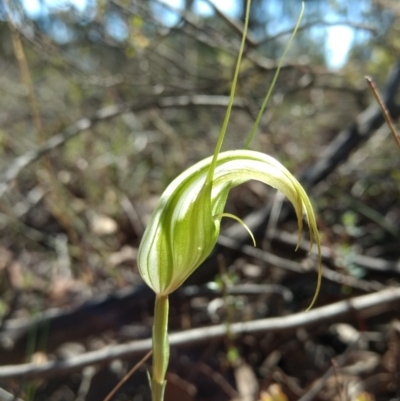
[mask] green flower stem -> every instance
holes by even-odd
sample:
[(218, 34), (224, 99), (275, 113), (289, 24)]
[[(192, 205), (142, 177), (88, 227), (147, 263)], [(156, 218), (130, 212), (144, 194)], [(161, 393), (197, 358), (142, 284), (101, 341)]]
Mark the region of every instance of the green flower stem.
[(251, 130), (245, 142), (244, 149), (248, 149), (251, 142), (254, 136), (259, 125), (264, 112), (270, 98), (284, 61), (286, 55), (291, 46), (291, 45), (300, 25), (301, 20), (304, 13), (305, 4), (303, 0), (301, 11), (297, 21), (296, 25), (280, 59), (275, 73), (272, 82), (269, 87), (267, 94), (264, 99), (263, 103)]
[[(156, 294), (153, 333), (153, 369), (150, 381), (152, 396), (152, 401), (163, 401), (166, 384), (165, 377), (169, 359), (168, 324), (168, 295), (181, 286), (190, 274), (197, 269), (208, 256), (216, 244), (220, 229), (220, 220), (224, 217), (229, 217), (239, 221), (250, 234), (254, 242), (254, 238), (246, 224), (237, 217), (223, 212), (229, 192), (232, 188), (252, 179), (263, 182), (281, 191), (291, 202), (294, 206), (299, 228), (299, 242), (303, 226), (303, 213), (310, 228), (310, 240), (317, 242), (319, 258), (319, 272), (316, 292), (310, 306), (314, 304), (321, 285), (321, 252), (317, 226), (311, 202), (301, 185), (283, 165), (273, 158), (262, 153), (245, 149), (232, 151), (220, 152), (226, 132), (233, 103), (248, 27), (251, 0), (247, 0), (246, 15), (241, 45), (233, 79), (229, 103), (214, 155), (197, 163), (178, 176), (165, 190), (157, 204), (144, 234), (139, 248), (138, 265), (141, 276)], [(300, 22), (301, 14), (295, 30), (279, 63), (273, 82), (246, 143), (248, 147), (257, 128), (287, 51)]]
[(156, 296), (154, 317), (153, 336), (153, 374), (151, 382), (152, 397), (152, 401), (163, 401), (165, 388), (166, 384), (165, 377), (169, 359), (168, 325), (168, 313), (169, 307), (168, 296), (157, 294)]
[(236, 89), (239, 73), (242, 57), (243, 56), (248, 29), (250, 13), (251, 0), (248, 0), (246, 6), (245, 19), (242, 38), (239, 50), (239, 54), (237, 60), (233, 78), (231, 88), (228, 105), (223, 123), (218, 139), (208, 174), (206, 183), (210, 184), (213, 180), (213, 176), (215, 171), (218, 156), (221, 150), (224, 139), (229, 122), (230, 116), (234, 101)]

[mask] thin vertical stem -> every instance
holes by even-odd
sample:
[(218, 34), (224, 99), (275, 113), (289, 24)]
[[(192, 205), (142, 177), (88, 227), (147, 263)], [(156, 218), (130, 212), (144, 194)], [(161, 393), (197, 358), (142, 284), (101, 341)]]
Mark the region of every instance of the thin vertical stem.
[(169, 359), (168, 325), (168, 316), (169, 304), (167, 295), (161, 295), (157, 294), (156, 296), (154, 317), (153, 336), (153, 374), (151, 382), (152, 398), (153, 401), (163, 401), (165, 388), (166, 384), (165, 377)]
[(218, 139), (215, 149), (213, 157), (208, 174), (207, 178), (206, 183), (210, 184), (213, 180), (215, 168), (217, 163), (217, 159), (221, 149), (229, 122), (230, 116), (234, 101), (236, 89), (239, 73), (241, 62), (244, 51), (248, 29), (249, 20), (250, 12), (251, 0), (247, 0), (245, 20), (242, 38), (239, 50), (239, 54), (237, 60), (232, 83), (229, 99), (228, 105), (223, 123)]
[(273, 79), (266, 96), (265, 97), (262, 105), (248, 137), (247, 138), (244, 147), (247, 150), (255, 134), (270, 98), (284, 61), (286, 55), (291, 46), (291, 45), (299, 27), (305, 8), (305, 4), (303, 0), (301, 11), (294, 29), (292, 34), (288, 42), (280, 59), (275, 73)]

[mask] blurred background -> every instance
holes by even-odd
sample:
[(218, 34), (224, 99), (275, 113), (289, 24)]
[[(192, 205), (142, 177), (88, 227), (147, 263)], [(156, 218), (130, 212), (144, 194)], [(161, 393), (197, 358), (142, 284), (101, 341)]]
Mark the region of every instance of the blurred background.
[[(243, 27), (245, 0), (3, 0), (0, 6), (0, 363), (4, 366), (25, 363), (43, 363), (80, 356), (107, 346), (151, 337), (152, 293), (143, 287), (135, 262), (142, 233), (160, 194), (177, 175), (192, 164), (212, 154), (224, 116)], [(396, 0), (309, 0), (298, 32), (281, 71), (268, 106), (251, 147), (276, 157), (305, 185), (315, 206), (323, 245), (325, 275), (317, 307), (373, 292), (399, 284), (400, 154), (364, 77), (370, 75), (383, 95), (395, 123), (400, 115), (400, 3)], [(319, 327), (292, 329), (283, 336), (270, 333), (223, 338), (209, 344), (195, 345), (172, 352), (169, 400), (298, 400), (400, 400), (400, 336), (397, 303), (365, 316), (355, 316)], [(287, 315), (304, 310), (310, 302), (316, 284), (315, 251), (308, 256), (306, 240), (295, 254), (297, 224), (291, 210), (273, 190), (259, 183), (250, 182), (232, 190), (226, 210), (246, 220), (255, 233), (261, 253), (256, 254), (247, 245), (251, 241), (244, 229), (228, 221), (217, 250), (172, 302), (171, 331)], [(223, 149), (242, 148), (302, 7), (298, 0), (253, 0), (246, 47), (238, 84), (237, 97)], [(0, 368), (0, 387), (25, 400), (102, 400), (135, 361), (123, 357), (108, 365), (57, 372), (51, 363), (45, 376), (13, 375)], [(114, 399), (148, 400), (146, 365), (118, 392)], [(308, 395), (316, 382), (333, 366), (330, 359), (347, 352), (346, 361), (324, 381), (318, 393)], [(357, 342), (345, 340), (349, 332), (359, 336)]]

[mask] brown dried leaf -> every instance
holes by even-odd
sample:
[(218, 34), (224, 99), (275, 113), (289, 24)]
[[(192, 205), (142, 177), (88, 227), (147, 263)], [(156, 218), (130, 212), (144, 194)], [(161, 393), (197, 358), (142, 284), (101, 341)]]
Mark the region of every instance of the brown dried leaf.
[(355, 398), (353, 398), (353, 401), (375, 401), (375, 397), (371, 394), (366, 392), (362, 392), (358, 394), (357, 394)]
[(287, 396), (283, 391), (280, 385), (278, 384), (273, 384), (268, 387), (267, 391), (263, 391), (261, 392), (259, 401), (288, 401), (288, 397)]
[(240, 400), (245, 401), (250, 401), (254, 400), (257, 394), (259, 389), (258, 382), (257, 378), (253, 370), (249, 365), (242, 361), (235, 367), (234, 372), (235, 377), (236, 381), (236, 386), (238, 391), (240, 395)]
[(108, 216), (104, 215), (97, 215), (95, 216), (94, 216), (91, 222), (91, 231), (95, 234), (100, 236), (103, 235), (109, 235), (113, 234), (117, 231), (118, 227), (118, 225), (116, 221)]

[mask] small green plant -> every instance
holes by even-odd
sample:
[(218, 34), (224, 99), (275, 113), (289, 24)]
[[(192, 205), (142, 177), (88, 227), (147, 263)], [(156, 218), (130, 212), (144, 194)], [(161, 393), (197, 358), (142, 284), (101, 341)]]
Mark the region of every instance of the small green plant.
[[(239, 70), (247, 33), (251, 0), (247, 1), (246, 16), (241, 44), (232, 84), (229, 102), (224, 120), (213, 156), (199, 162), (182, 173), (165, 190), (157, 204), (141, 241), (138, 257), (138, 265), (141, 276), (156, 294), (153, 332), (153, 368), (150, 383), (153, 401), (163, 401), (166, 382), (165, 377), (169, 358), (168, 327), (168, 296), (179, 287), (209, 255), (215, 246), (220, 230), (220, 222), (223, 217), (230, 217), (240, 222), (249, 232), (254, 242), (253, 236), (245, 223), (236, 216), (223, 212), (230, 189), (246, 181), (254, 179), (268, 184), (282, 192), (292, 202), (297, 216), (300, 241), (303, 225), (303, 213), (310, 228), (311, 243), (315, 241), (320, 253), (320, 244), (316, 222), (312, 206), (306, 193), (300, 184), (290, 172), (275, 159), (265, 154), (247, 149), (255, 133), (266, 106), (286, 53), (298, 28), (304, 8), (304, 3), (299, 19), (279, 64), (272, 83), (252, 129), (245, 143), (245, 149), (221, 152), (221, 148), (227, 128), (234, 99)], [(316, 291), (310, 306), (314, 303), (319, 290), (321, 277), (319, 273)]]

